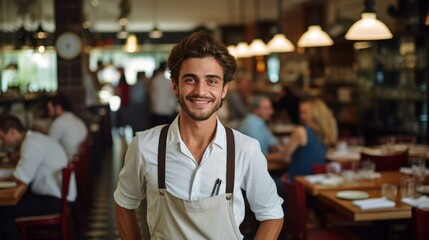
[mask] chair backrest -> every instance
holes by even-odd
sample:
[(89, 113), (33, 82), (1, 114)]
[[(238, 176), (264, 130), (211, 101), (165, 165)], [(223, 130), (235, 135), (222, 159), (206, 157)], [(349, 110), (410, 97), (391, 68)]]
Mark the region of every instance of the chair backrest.
[[(328, 171), (328, 167), (329, 163), (316, 163), (312, 164), (312, 174), (320, 174), (327, 173)], [(348, 169), (352, 169), (353, 167), (354, 162), (337, 162), (340, 166), (340, 170)]]
[(417, 142), (417, 137), (413, 135), (407, 135), (395, 134), (397, 135), (392, 135), (378, 136), (376, 140), (377, 144), (381, 144), (404, 143), (413, 144)]
[(70, 162), (67, 166), (67, 167), (62, 169), (62, 175), (63, 179), (62, 183), (61, 204), (61, 224), (63, 227), (69, 224), (69, 204), (67, 200), (67, 197), (69, 192), (69, 188), (71, 175), (74, 170), (74, 166), (72, 162)]
[(381, 171), (398, 170), (402, 167), (407, 166), (408, 164), (408, 150), (397, 153), (395, 153), (391, 155), (373, 155), (365, 152), (361, 152), (360, 157), (360, 161), (369, 160), (375, 163), (376, 167), (375, 171)]
[(286, 205), (286, 214), (285, 218), (291, 220), (288, 222), (290, 225), (292, 240), (303, 240), (307, 239), (306, 225), (307, 221), (306, 216), (307, 212), (306, 199), (305, 193), (303, 185), (297, 182), (293, 182), (289, 181), (287, 174), (282, 176), (282, 181), (285, 187), (286, 199), (285, 203)]
[(429, 225), (429, 210), (424, 210), (413, 207), (412, 210), (412, 217), (413, 239), (416, 240), (427, 240), (428, 238), (428, 234), (427, 230)]

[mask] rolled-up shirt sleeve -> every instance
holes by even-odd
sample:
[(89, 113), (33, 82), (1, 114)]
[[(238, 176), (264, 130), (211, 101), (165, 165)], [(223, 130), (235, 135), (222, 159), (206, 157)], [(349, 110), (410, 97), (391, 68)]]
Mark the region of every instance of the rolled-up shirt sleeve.
[(127, 209), (135, 209), (139, 207), (141, 201), (146, 197), (144, 189), (145, 184), (143, 174), (142, 174), (144, 166), (143, 163), (142, 156), (139, 152), (138, 141), (136, 137), (134, 137), (128, 148), (125, 156), (124, 165), (122, 169), (119, 174), (119, 178), (116, 190), (115, 189), (114, 196), (115, 202), (120, 206)]
[(258, 146), (248, 148), (253, 150), (248, 152), (248, 160), (250, 161), (243, 180), (243, 185), (250, 207), (255, 214), (256, 219), (259, 221), (282, 218), (284, 214), (282, 206), (283, 200), (278, 194), (275, 182), (269, 174), (267, 168), (267, 161), (265, 157)]

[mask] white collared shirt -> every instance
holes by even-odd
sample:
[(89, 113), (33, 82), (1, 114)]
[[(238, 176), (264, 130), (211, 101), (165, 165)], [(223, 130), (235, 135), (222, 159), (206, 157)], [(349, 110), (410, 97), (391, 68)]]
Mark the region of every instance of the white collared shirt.
[[(166, 158), (166, 188), (172, 195), (185, 200), (199, 200), (210, 196), (216, 179), (220, 178), (222, 182), (219, 194), (225, 193), (226, 181), (226, 135), (224, 127), (218, 119), (215, 137), (206, 149), (199, 166), (195, 160), (180, 136), (177, 117), (171, 125), (167, 135)], [(259, 221), (283, 218), (283, 211), (281, 205), (283, 201), (278, 195), (275, 184), (267, 170), (267, 161), (260, 149), (259, 142), (236, 131), (233, 131), (235, 140), (235, 178), (233, 207), (236, 224), (240, 225), (244, 218), (245, 208), (241, 189), (245, 190), (251, 208)], [(159, 198), (157, 175), (157, 159), (159, 135), (162, 126), (158, 126), (149, 130), (137, 133), (130, 145), (125, 156), (124, 166), (120, 173), (117, 188), (114, 194), (115, 201), (118, 205), (127, 209), (137, 209), (142, 199), (147, 198), (148, 210), (147, 219), (149, 224), (156, 222), (155, 211), (150, 210), (156, 208)]]
[(87, 128), (84, 122), (79, 118), (70, 112), (64, 112), (54, 120), (49, 130), (49, 135), (60, 143), (64, 149), (70, 162), (75, 154), (78, 154), (80, 144), (82, 144), (87, 136), (88, 132)]
[[(66, 167), (68, 163), (68, 160), (66, 154), (61, 146), (58, 142), (46, 135), (37, 132), (27, 131), (25, 138), (21, 145), (20, 152), (20, 158), (14, 171), (14, 176), (31, 187), (31, 191), (36, 194), (53, 196), (61, 199), (61, 189), (62, 169)], [(76, 188), (76, 183), (73, 175), (71, 176), (69, 188), (68, 201), (74, 201), (77, 195)]]

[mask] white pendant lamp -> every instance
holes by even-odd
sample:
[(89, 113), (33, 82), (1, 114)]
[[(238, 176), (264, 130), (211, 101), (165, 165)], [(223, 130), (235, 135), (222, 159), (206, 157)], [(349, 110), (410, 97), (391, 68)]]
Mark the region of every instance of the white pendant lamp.
[(284, 34), (278, 33), (268, 42), (268, 45), (267, 45), (270, 52), (291, 52), (295, 50), (295, 48), (294, 46), (289, 39), (286, 38)]
[(236, 54), (237, 50), (236, 52), (236, 46), (232, 45), (228, 45), (230, 46), (227, 46), (227, 48), (229, 52), (232, 56), (237, 57)]
[(291, 41), (287, 39), (285, 35), (281, 33), (282, 29), (281, 25), (283, 18), (282, 16), (283, 10), (282, 0), (277, 0), (278, 20), (278, 33), (274, 35), (274, 37), (268, 42), (267, 46), (269, 51), (274, 53), (287, 52), (291, 52), (295, 50), (295, 48)]
[(249, 45), (245, 42), (239, 42), (236, 47), (236, 58), (243, 58), (252, 57), (252, 54), (250, 50)]
[(249, 46), (251, 55), (256, 56), (262, 56), (267, 55), (270, 53), (267, 46), (261, 39), (257, 38), (258, 34), (258, 26), (259, 14), (260, 6), (259, 8), (260, 3), (259, 0), (254, 0), (254, 13), (255, 19), (254, 17), (255, 34), (255, 38), (254, 38)]
[(260, 56), (267, 55), (270, 53), (266, 44), (260, 39), (254, 39), (251, 43), (249, 47), (250, 49), (251, 54), (254, 56)]
[(124, 50), (130, 53), (133, 53), (137, 51), (138, 49), (138, 42), (137, 38), (135, 34), (129, 34), (126, 40), (126, 43), (124, 47)]
[(153, 39), (157, 39), (162, 38), (163, 34), (162, 30), (161, 32), (157, 27), (154, 27), (149, 33), (149, 37)]
[(153, 17), (154, 27), (149, 33), (149, 38), (154, 39), (158, 39), (163, 37), (163, 33), (157, 26), (158, 9), (157, 6), (157, 0), (153, 0), (152, 3), (153, 12), (152, 10)]
[(312, 47), (329, 46), (333, 45), (333, 41), (329, 35), (325, 32), (323, 31), (319, 25), (310, 25), (307, 30), (300, 38), (297, 43), (299, 47)]
[(316, 47), (329, 46), (333, 45), (333, 41), (331, 37), (325, 32), (323, 31), (321, 27), (318, 23), (317, 18), (316, 8), (317, 8), (315, 0), (313, 0), (313, 13), (311, 23), (306, 32), (302, 35), (298, 41), (297, 45), (300, 47)]
[(374, 0), (365, 0), (365, 7), (364, 11), (361, 15), (361, 19), (354, 23), (346, 33), (345, 38), (349, 40), (376, 40), (389, 39), (393, 37), (392, 33), (386, 25), (382, 22), (377, 19), (374, 7)]

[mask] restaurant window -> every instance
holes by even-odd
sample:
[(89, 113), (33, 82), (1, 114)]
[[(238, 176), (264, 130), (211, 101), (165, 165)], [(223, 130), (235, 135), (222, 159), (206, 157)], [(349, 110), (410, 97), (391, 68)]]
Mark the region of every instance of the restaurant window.
[(40, 53), (31, 49), (25, 50), (4, 50), (0, 53), (1, 81), (1, 93), (4, 94), (19, 95), (34, 92), (56, 92), (58, 87), (57, 80), (57, 63), (55, 50), (46, 49), (44, 53)]

